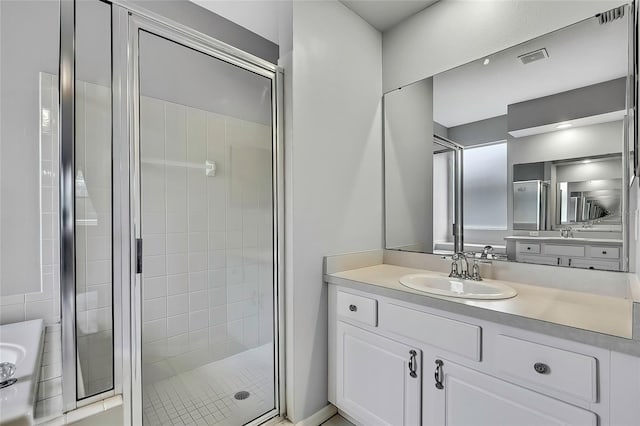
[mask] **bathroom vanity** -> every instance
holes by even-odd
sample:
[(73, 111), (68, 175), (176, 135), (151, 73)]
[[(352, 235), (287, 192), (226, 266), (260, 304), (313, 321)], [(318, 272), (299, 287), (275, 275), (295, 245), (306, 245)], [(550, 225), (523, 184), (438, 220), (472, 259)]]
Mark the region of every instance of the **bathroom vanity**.
[[(609, 293), (594, 291), (588, 278), (580, 291), (561, 289), (553, 283), (574, 275), (577, 280), (595, 272), (565, 269), (562, 277), (550, 278), (557, 269), (536, 265), (501, 265), (502, 270), (483, 269), (485, 273), (509, 283), (518, 294), (512, 298), (500, 300), (476, 300), (433, 295), (403, 286), (399, 281), (404, 275), (426, 272), (446, 277), (447, 263), (434, 256), (387, 251), (325, 258), (325, 279), (329, 288), (329, 400), (348, 417), (360, 424), (417, 425), (522, 425), (526, 424), (599, 425), (634, 425), (640, 418), (640, 344), (634, 322), (634, 306), (638, 315), (638, 283), (635, 275), (598, 272), (615, 276), (617, 289)], [(506, 280), (519, 274), (540, 279), (542, 285), (525, 284)]]
[(505, 237), (508, 247), (507, 252), (515, 252), (515, 260), (519, 262), (572, 267), (577, 268), (622, 271), (623, 240), (613, 239), (570, 238), (556, 237), (514, 236)]

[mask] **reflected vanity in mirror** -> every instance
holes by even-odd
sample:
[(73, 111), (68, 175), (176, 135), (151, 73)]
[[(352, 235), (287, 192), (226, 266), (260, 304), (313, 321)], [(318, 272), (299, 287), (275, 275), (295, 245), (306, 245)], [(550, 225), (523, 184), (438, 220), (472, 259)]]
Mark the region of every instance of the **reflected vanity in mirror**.
[(604, 24), (594, 17), (385, 94), (384, 99), (385, 137), (385, 248), (446, 255), (461, 252), (486, 260), (505, 260), (590, 269), (628, 271), (628, 212), (636, 210), (627, 193), (633, 169), (630, 165), (635, 144), (631, 111), (634, 103), (629, 12), (625, 6), (626, 14)]

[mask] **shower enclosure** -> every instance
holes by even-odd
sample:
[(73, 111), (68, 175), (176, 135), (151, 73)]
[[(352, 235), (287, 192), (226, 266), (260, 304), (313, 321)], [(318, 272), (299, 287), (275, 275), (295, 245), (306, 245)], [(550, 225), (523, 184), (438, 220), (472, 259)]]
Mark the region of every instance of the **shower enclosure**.
[(135, 174), (134, 230), (138, 243), (138, 256), (143, 253), (140, 273), (135, 276), (134, 306), (141, 306), (141, 314), (133, 319), (141, 333), (133, 336), (136, 368), (143, 374), (137, 385), (142, 399), (142, 413), (134, 412), (134, 417), (142, 417), (144, 424), (206, 423), (245, 424), (277, 410), (278, 378), (277, 316), (277, 230), (275, 209), (277, 148), (275, 72), (237, 58), (222, 54), (211, 44), (147, 19), (133, 18), (131, 34), (134, 117), (138, 117), (134, 131)]
[(59, 213), (48, 199), (45, 220), (59, 220), (59, 230), (41, 241), (42, 250), (60, 245), (59, 280), (55, 284), (61, 300), (62, 413), (117, 395), (123, 394), (125, 421), (130, 424), (259, 424), (284, 412), (281, 345), (282, 203), (281, 97), (282, 73), (277, 66), (130, 4), (97, 0), (60, 0), (60, 70), (40, 69), (39, 84), (42, 173), (59, 165), (59, 181), (51, 179), (41, 189), (41, 196), (59, 200)]

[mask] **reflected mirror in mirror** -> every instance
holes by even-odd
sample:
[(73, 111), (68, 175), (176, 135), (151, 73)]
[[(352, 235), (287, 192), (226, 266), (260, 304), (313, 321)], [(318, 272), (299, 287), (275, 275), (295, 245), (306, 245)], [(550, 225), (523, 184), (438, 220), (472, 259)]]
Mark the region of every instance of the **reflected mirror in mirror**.
[[(591, 269), (628, 270), (624, 230), (625, 212), (636, 207), (628, 205), (629, 162), (634, 144), (625, 128), (630, 105), (627, 90), (630, 67), (628, 48), (630, 29), (626, 5), (622, 18), (602, 24), (594, 17), (385, 94), (385, 235), (387, 248), (447, 255), (460, 251), (473, 252), (476, 257)], [(461, 151), (462, 160), (456, 165), (456, 149)]]

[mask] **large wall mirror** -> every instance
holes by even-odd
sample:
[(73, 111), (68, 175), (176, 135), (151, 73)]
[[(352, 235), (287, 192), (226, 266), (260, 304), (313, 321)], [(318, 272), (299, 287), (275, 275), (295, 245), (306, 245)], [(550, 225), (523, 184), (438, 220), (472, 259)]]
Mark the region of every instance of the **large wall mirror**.
[(590, 269), (628, 271), (628, 211), (635, 211), (635, 198), (630, 200), (628, 188), (633, 175), (634, 139), (634, 20), (629, 5), (623, 5), (604, 15), (594, 17), (390, 92), (384, 95), (385, 137), (385, 248), (448, 255), (462, 251), (487, 260), (504, 260)]

